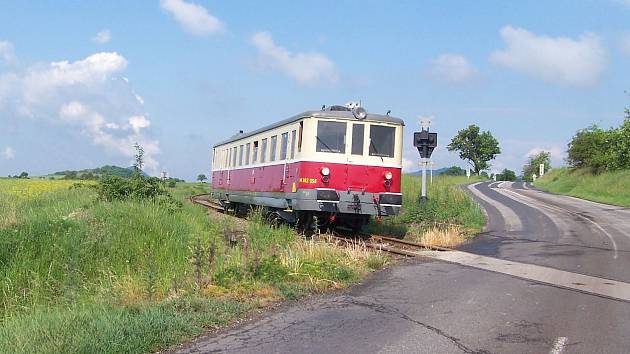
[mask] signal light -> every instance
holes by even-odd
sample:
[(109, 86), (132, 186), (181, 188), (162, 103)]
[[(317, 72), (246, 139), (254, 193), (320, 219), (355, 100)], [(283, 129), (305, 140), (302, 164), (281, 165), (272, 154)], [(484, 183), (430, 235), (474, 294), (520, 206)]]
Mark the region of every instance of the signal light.
[(390, 171), (388, 171), (384, 173), (384, 178), (387, 180), (391, 180), (393, 176), (392, 172)]
[(320, 172), (322, 175), (323, 176), (329, 176), (330, 172), (329, 168), (327, 167), (322, 167), (320, 171)]

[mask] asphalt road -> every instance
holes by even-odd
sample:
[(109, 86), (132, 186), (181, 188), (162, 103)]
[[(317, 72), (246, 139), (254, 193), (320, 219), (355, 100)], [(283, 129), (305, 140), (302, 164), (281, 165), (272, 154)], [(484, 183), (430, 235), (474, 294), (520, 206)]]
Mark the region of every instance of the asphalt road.
[[(630, 302), (625, 299), (630, 280), (630, 210), (535, 191), (520, 183), (482, 183), (470, 187), (471, 192), (487, 212), (489, 221), (484, 233), (446, 258), (431, 253), (374, 275), (362, 284), (342, 293), (318, 297), (287, 305), (259, 319), (203, 337), (181, 349), (181, 353), (225, 352), (230, 353), (568, 353), (630, 353)], [(590, 285), (574, 280), (587, 278), (600, 283)]]

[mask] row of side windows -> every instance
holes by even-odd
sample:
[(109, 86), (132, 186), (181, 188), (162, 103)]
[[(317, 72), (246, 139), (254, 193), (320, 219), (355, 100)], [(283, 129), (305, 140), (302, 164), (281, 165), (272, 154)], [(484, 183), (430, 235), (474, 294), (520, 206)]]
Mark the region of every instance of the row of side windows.
[[(270, 162), (291, 159), (295, 158), (296, 148), (297, 147), (298, 152), (301, 146), (300, 141), (298, 141), (298, 134), (297, 130), (292, 130), (289, 136), (289, 132), (285, 132), (280, 135), (279, 150), (278, 147), (278, 135), (274, 135), (268, 138), (264, 138), (222, 150), (223, 158), (220, 168), (231, 168), (245, 166), (252, 164)], [(290, 139), (290, 147), (289, 144), (289, 137)]]

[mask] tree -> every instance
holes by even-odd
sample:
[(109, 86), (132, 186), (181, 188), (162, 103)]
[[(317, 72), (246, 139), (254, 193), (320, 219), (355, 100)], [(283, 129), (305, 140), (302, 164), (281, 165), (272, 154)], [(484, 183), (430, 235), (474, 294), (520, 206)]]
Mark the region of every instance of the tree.
[(453, 176), (464, 176), (466, 175), (466, 171), (463, 169), (457, 166), (453, 166), (448, 168), (441, 173), (442, 175)]
[(467, 128), (459, 131), (457, 135), (453, 138), (447, 147), (449, 151), (459, 151), (460, 158), (467, 161), (473, 168), (474, 174), (480, 174), (481, 171), (490, 168), (488, 162), (496, 157), (501, 151), (498, 142), (489, 131), (480, 132), (480, 128), (475, 125), (471, 125)]
[(207, 181), (207, 178), (205, 174), (200, 174), (197, 176), (197, 180), (203, 183), (206, 179)]
[(27, 179), (28, 177), (28, 173), (24, 171), (18, 176), (18, 178)]
[(134, 157), (134, 166), (133, 164), (135, 174), (139, 176), (140, 174), (141, 176), (142, 169), (144, 165), (144, 149), (136, 142), (134, 146), (136, 153)]
[(515, 181), (517, 178), (516, 173), (513, 171), (506, 168), (502, 171), (502, 172), (496, 175), (497, 177), (497, 181)]
[(551, 167), (550, 162), (550, 152), (541, 151), (541, 152), (529, 156), (528, 161), (523, 167), (523, 179), (526, 181), (533, 181), (533, 174), (539, 175), (540, 164), (544, 164), (544, 172), (549, 171)]

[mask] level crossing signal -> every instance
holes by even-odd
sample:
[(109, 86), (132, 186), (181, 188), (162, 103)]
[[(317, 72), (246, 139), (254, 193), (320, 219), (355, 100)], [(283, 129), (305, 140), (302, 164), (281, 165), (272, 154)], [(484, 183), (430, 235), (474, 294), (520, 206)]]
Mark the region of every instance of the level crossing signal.
[(418, 150), (420, 154), (421, 158), (430, 158), (435, 147), (437, 147), (437, 133), (432, 133), (427, 130), (423, 128), (420, 132), (414, 132), (414, 145)]

